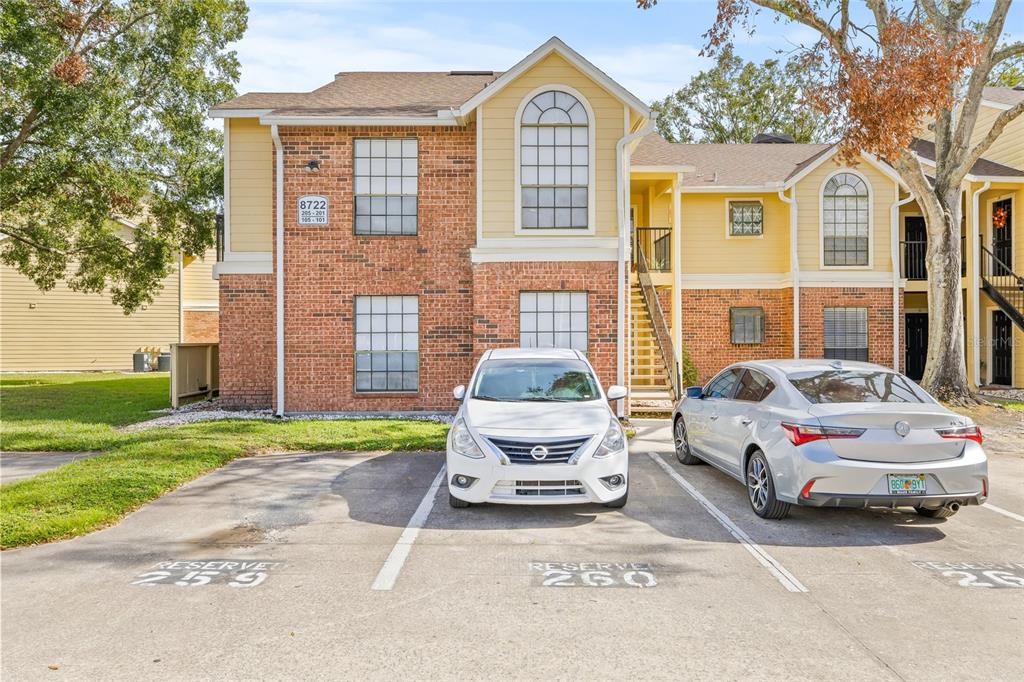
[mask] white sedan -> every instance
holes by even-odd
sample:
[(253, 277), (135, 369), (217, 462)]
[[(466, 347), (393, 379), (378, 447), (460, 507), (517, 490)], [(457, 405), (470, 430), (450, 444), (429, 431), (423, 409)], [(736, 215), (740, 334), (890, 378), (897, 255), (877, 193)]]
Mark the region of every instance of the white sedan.
[(564, 504), (596, 502), (612, 508), (625, 506), (628, 492), (628, 462), (627, 439), (608, 402), (626, 397), (626, 389), (614, 385), (604, 393), (588, 360), (574, 350), (509, 349), (486, 351), (477, 365), (468, 388), (458, 385), (452, 393), (462, 403), (447, 440), (447, 472), (450, 504), (454, 507), (468, 507), (472, 503), (537, 504)]
[(739, 363), (726, 368), (703, 387), (691, 387), (675, 408), (673, 427), (676, 456), (684, 464), (707, 462), (745, 483), (753, 511), (763, 518), (781, 519), (792, 505), (859, 507), (912, 507), (925, 517), (949, 518), (963, 505), (984, 503), (988, 495), (987, 461), (979, 427), (968, 418), (949, 411), (907, 377), (875, 364), (822, 360), (781, 360)]

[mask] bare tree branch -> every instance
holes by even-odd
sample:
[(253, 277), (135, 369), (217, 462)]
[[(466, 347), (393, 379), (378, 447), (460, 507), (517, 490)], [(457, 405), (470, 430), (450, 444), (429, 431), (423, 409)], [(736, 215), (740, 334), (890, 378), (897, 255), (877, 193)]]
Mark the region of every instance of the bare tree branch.
[(995, 141), (1009, 123), (1024, 114), (1024, 101), (1009, 109), (1005, 110), (997, 117), (988, 133), (964, 156), (960, 163), (953, 167), (950, 171), (950, 177), (962, 177), (968, 173), (975, 163)]
[(1024, 41), (1020, 41), (1005, 46), (997, 50), (992, 56), (992, 66), (1015, 57), (1024, 55)]

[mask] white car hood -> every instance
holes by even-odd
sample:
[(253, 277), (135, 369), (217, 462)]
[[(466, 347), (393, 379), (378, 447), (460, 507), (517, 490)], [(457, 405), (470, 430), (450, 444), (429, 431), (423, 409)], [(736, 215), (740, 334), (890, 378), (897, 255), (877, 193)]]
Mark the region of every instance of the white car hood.
[(486, 401), (467, 399), (463, 409), (463, 413), (470, 427), (487, 434), (518, 433), (525, 434), (543, 432), (549, 434), (584, 435), (603, 434), (612, 415), (607, 403), (602, 400), (579, 402), (523, 402), (519, 403)]

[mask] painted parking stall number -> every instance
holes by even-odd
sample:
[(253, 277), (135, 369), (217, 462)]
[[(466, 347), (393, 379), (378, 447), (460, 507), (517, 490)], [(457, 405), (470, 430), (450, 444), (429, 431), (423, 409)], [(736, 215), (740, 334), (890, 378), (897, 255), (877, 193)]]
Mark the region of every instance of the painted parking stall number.
[(648, 563), (625, 562), (621, 563), (609, 562), (529, 562), (529, 571), (534, 577), (533, 583), (537, 586), (548, 587), (620, 587), (651, 588), (658, 585), (653, 567)]
[(283, 562), (259, 560), (205, 560), (203, 561), (166, 561), (158, 563), (149, 570), (136, 576), (130, 584), (147, 586), (158, 585), (170, 585), (180, 587), (195, 587), (218, 584), (224, 584), (233, 588), (246, 588), (260, 586), (272, 571), (283, 566)]
[(949, 562), (913, 561), (915, 566), (938, 575), (945, 581), (960, 587), (990, 589), (1024, 589), (1024, 562), (995, 563), (981, 562)]
[(298, 211), (298, 224), (303, 225), (326, 225), (328, 222), (328, 213), (329, 205), (327, 197), (316, 195), (307, 195), (299, 198), (297, 203)]

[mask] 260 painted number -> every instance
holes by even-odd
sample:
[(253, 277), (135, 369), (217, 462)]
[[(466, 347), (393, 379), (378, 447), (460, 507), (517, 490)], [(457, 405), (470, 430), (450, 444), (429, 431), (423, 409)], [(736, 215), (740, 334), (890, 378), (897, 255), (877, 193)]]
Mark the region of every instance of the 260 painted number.
[(578, 586), (593, 587), (602, 587), (625, 586), (647, 588), (656, 586), (657, 582), (652, 572), (642, 570), (626, 571), (617, 575), (607, 571), (585, 571), (576, 573), (562, 570), (548, 570), (543, 573), (542, 587), (574, 587)]

